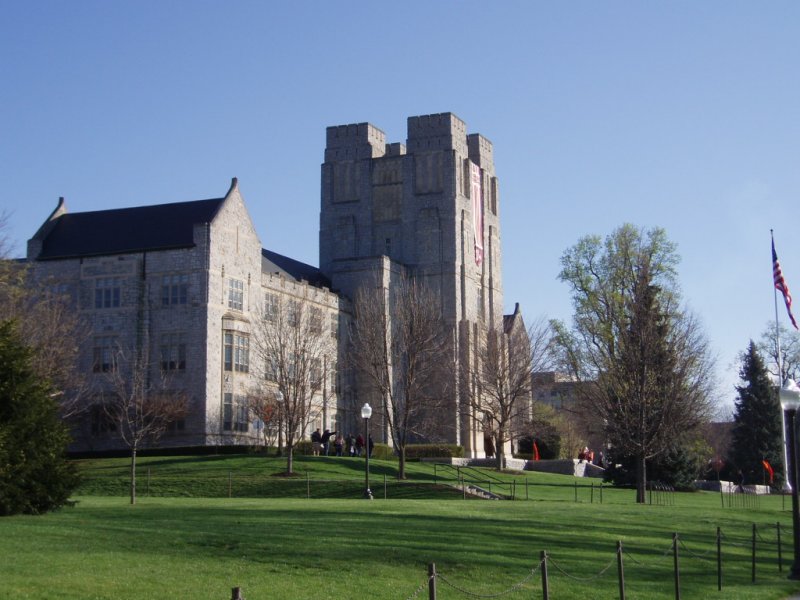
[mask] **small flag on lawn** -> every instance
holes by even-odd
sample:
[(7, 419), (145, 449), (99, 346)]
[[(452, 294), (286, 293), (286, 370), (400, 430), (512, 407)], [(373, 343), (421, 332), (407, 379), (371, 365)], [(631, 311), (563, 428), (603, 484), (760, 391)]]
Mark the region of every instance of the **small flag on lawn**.
[(771, 484), (773, 483), (774, 475), (774, 471), (770, 464), (767, 460), (762, 460), (762, 464), (766, 470), (769, 475), (769, 483)]
[(783, 294), (784, 299), (788, 314), (795, 329), (799, 329), (791, 310), (792, 298), (787, 284), (783, 276), (776, 252), (773, 239), (772, 244), (773, 274), (775, 288)]

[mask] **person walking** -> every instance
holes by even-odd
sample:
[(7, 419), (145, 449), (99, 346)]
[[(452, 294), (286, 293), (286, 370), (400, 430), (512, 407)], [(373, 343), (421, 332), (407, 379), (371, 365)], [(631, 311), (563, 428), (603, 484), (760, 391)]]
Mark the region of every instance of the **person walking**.
[(331, 439), (337, 432), (326, 429), (322, 435), (322, 450), (325, 454), (325, 456), (328, 456), (328, 451), (330, 448), (331, 443)]
[(321, 437), (320, 430), (318, 427), (311, 435), (312, 448), (312, 452), (313, 456), (319, 456), (321, 445)]

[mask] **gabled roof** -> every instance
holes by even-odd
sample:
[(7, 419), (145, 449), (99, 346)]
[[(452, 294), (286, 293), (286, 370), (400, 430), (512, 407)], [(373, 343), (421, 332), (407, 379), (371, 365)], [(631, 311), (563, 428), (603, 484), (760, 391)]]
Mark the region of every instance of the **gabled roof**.
[(277, 273), (287, 277), (292, 278), (298, 281), (307, 281), (309, 284), (322, 287), (330, 287), (330, 280), (324, 276), (318, 268), (312, 266), (268, 250), (262, 248), (262, 272), (267, 273)]
[(211, 222), (224, 201), (224, 198), (213, 199), (78, 213), (65, 213), (55, 218), (51, 227), (42, 240), (42, 251), (36, 258), (40, 260), (93, 256), (190, 247), (194, 246), (193, 225)]
[(515, 308), (513, 313), (509, 315), (503, 315), (503, 329), (506, 334), (510, 333), (517, 319), (521, 319), (521, 315), (519, 305), (519, 303), (515, 303)]

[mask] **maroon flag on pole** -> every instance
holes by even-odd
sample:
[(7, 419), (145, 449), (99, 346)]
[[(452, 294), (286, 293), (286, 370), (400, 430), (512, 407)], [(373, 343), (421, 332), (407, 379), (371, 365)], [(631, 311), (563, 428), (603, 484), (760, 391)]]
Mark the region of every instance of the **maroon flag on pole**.
[(784, 299), (788, 314), (793, 326), (798, 330), (798, 326), (791, 310), (792, 298), (782, 272), (775, 249), (773, 239), (772, 244), (773, 274), (775, 288), (782, 293)]

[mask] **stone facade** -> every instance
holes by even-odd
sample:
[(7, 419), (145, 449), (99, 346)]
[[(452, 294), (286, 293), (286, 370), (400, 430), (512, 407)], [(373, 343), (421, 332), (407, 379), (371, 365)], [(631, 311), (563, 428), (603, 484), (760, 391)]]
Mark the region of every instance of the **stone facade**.
[[(274, 293), (283, 303), (294, 299), (319, 311), (327, 324), (336, 322), (337, 332), (333, 333), (329, 324), (324, 333), (338, 337), (339, 322), (346, 322), (346, 300), (324, 287), (300, 280), (263, 258), (262, 247), (235, 180), (210, 221), (192, 224), (192, 244), (183, 248), (152, 248), (95, 256), (86, 255), (51, 257), (41, 254), (54, 224), (67, 211), (63, 201), (29, 243), (28, 257), (37, 278), (58, 290), (88, 324), (89, 338), (81, 349), (81, 367), (90, 375), (90, 393), (97, 398), (110, 391), (106, 375), (108, 358), (113, 347), (147, 349), (152, 377), (166, 377), (167, 389), (184, 392), (189, 400), (189, 414), (162, 439), (161, 445), (180, 446), (259, 444), (259, 436), (248, 416), (244, 422), (235, 414), (263, 377), (264, 365), (257, 364), (255, 352), (249, 352), (247, 369), (226, 369), (224, 359), (226, 334), (251, 342), (264, 296)], [(335, 376), (328, 370), (302, 436), (317, 427), (334, 429), (338, 420), (338, 391), (347, 386), (334, 386)], [(119, 447), (119, 442), (95, 411), (75, 430), (75, 450), (101, 450)], [(167, 374), (163, 372), (164, 352), (173, 354)], [(330, 364), (338, 364), (338, 347), (334, 344)], [(226, 399), (231, 404), (226, 417)]]
[[(407, 143), (386, 143), (385, 134), (373, 125), (365, 123), (329, 127), (321, 180), (320, 269), (331, 281), (333, 288), (350, 297), (384, 267), (375, 259), (383, 255), (422, 280), (441, 298), (444, 319), (453, 332), (454, 379), (446, 423), (441, 424), (441, 440), (463, 445), (468, 456), (483, 456), (483, 426), (480, 415), (474, 414), (466, 400), (473, 391), (474, 379), (466, 375), (476, 359), (475, 347), (480, 327), (502, 327), (502, 287), (498, 186), (491, 142), (479, 134), (468, 134), (466, 124), (450, 112), (409, 118)], [(380, 407), (380, 399), (370, 398), (370, 402)]]

